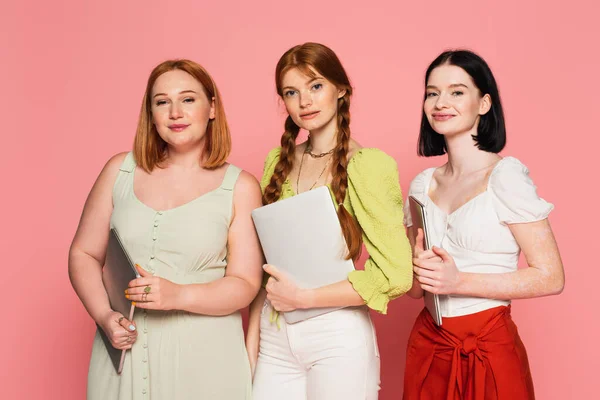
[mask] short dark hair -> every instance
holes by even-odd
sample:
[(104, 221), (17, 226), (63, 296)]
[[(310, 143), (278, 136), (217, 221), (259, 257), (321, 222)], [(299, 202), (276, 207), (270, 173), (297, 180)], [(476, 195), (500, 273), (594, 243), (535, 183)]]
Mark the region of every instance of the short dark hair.
[[(477, 135), (473, 137), (477, 147), (481, 150), (493, 153), (498, 153), (505, 147), (506, 141), (505, 121), (498, 88), (495, 79), (489, 66), (479, 55), (467, 50), (453, 50), (442, 52), (429, 66), (425, 75), (425, 87), (431, 73), (436, 67), (446, 64), (460, 67), (471, 77), (482, 95), (488, 94), (491, 98), (491, 108), (486, 114), (481, 116), (477, 129)], [(420, 132), (418, 143), (418, 155), (427, 157), (446, 154), (447, 149), (444, 137), (433, 130), (429, 123), (424, 111), (422, 111), (422, 116)]]

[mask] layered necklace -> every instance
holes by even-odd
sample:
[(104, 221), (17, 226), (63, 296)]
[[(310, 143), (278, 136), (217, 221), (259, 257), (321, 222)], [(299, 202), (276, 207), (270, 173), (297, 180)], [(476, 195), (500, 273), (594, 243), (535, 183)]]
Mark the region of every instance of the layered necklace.
[[(309, 141), (305, 150), (302, 155), (297, 178), (297, 182), (296, 189), (299, 195), (300, 192), (299, 187), (299, 182), (303, 164), (304, 159), (306, 154), (315, 159), (322, 158), (332, 154), (334, 150), (334, 148), (326, 152), (317, 154), (312, 153), (312, 148)], [(319, 181), (329, 165), (333, 157), (329, 157), (323, 169), (315, 181), (308, 190), (309, 191), (313, 189)]]

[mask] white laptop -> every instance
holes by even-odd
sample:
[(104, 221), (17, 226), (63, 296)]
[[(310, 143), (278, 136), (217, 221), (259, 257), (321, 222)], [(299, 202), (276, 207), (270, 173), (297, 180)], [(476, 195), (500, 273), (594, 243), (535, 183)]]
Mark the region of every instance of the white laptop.
[[(267, 262), (285, 273), (301, 288), (315, 288), (346, 280), (348, 275), (354, 268), (352, 260), (346, 260), (348, 250), (334, 204), (328, 188), (324, 186), (259, 208), (251, 213)], [(284, 313), (285, 322), (294, 323), (342, 308), (343, 307), (304, 309)]]

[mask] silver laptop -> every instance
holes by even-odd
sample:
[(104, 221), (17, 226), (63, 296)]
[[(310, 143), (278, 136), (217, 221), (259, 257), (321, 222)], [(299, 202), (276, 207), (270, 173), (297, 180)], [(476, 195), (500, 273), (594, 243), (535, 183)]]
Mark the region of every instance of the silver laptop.
[[(424, 238), (424, 249), (429, 250), (432, 246), (430, 242), (431, 235), (428, 229), (425, 205), (413, 196), (409, 196), (409, 202), (410, 212), (413, 222), (413, 229), (416, 235), (418, 227), (423, 230)], [(442, 315), (440, 305), (440, 300), (438, 295), (425, 291), (424, 294), (424, 302), (425, 306), (430, 313), (436, 325), (441, 326), (442, 324)]]
[[(346, 280), (348, 275), (354, 268), (352, 260), (345, 260), (348, 250), (328, 187), (323, 186), (313, 190), (264, 206), (253, 211), (252, 216), (267, 262), (287, 274), (301, 288), (315, 288)], [(283, 313), (287, 323), (295, 323), (342, 308), (343, 307), (304, 309)]]
[[(124, 290), (128, 288), (128, 284), (132, 280), (140, 277), (131, 260), (116, 229), (112, 228), (109, 233), (109, 237), (104, 268), (102, 274), (103, 283), (109, 298), (110, 305), (113, 310), (118, 312), (130, 320), (133, 318), (134, 307), (131, 302), (125, 298)], [(121, 374), (123, 368), (126, 350), (119, 350), (114, 348), (102, 328), (98, 325), (98, 330), (105, 344), (105, 346), (117, 373)]]

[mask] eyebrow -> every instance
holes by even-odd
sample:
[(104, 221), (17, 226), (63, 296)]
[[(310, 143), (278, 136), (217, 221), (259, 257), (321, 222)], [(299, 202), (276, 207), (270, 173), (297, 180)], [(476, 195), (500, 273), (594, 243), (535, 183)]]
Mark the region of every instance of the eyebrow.
[[(192, 93), (197, 94), (195, 91), (191, 90), (185, 90), (179, 93), (180, 94)], [(152, 97), (154, 98), (158, 96), (167, 96), (167, 94), (165, 93), (157, 93)]]
[[(449, 88), (462, 87), (467, 88), (468, 90), (468, 86), (464, 84), (460, 83), (456, 83), (458, 84), (453, 84), (449, 85)], [(428, 85), (427, 84), (426, 89), (439, 89), (434, 85)]]
[[(318, 77), (313, 78), (309, 81), (308, 81), (307, 85), (309, 85), (315, 81), (324, 79), (324, 78), (320, 76), (316, 76)], [(282, 91), (284, 91), (288, 89), (293, 89), (295, 90), (296, 88), (292, 86), (287, 86), (282, 88)]]

